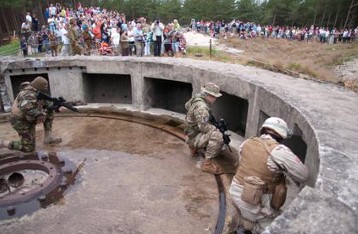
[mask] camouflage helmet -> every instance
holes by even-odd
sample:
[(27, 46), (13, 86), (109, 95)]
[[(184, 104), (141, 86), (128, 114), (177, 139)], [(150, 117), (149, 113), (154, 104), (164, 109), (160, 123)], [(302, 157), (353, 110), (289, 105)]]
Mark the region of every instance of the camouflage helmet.
[(290, 131), (287, 126), (286, 122), (282, 119), (277, 117), (271, 117), (267, 119), (266, 119), (261, 128), (260, 127), (260, 131), (264, 128), (271, 129), (284, 139), (285, 139), (290, 135)]
[(43, 77), (40, 76), (36, 77), (31, 83), (30, 82), (31, 86), (40, 91), (47, 91), (48, 87), (48, 81)]
[(220, 92), (219, 87), (215, 84), (210, 82), (201, 87), (201, 91), (215, 97), (219, 97), (223, 95)]

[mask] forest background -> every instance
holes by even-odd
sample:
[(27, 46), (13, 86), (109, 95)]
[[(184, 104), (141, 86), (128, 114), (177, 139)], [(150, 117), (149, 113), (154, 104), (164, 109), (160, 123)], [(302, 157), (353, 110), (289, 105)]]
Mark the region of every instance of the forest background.
[(54, 4), (58, 3), (64, 7), (74, 7), (81, 3), (82, 7), (89, 6), (97, 6), (111, 10), (115, 10), (121, 13), (125, 13), (128, 19), (135, 19), (139, 17), (144, 17), (151, 21), (158, 17), (165, 23), (171, 22), (174, 19), (178, 19), (182, 25), (189, 25), (191, 19), (200, 20), (223, 20), (226, 22), (236, 19), (252, 22), (263, 25), (275, 25), (286, 26), (309, 27), (312, 25), (320, 27), (336, 28), (340, 29), (345, 28), (355, 28), (358, 24), (358, 0), (83, 0), (79, 1), (73, 0), (0, 0), (0, 31), (1, 39), (19, 31), (27, 12), (36, 14), (41, 24), (45, 23), (44, 13), (49, 4)]

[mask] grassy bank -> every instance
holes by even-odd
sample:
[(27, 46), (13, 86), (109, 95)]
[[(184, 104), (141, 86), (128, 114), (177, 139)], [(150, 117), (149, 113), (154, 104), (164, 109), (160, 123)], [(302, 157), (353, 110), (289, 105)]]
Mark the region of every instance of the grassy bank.
[(17, 55), (19, 52), (20, 43), (19, 40), (15, 39), (17, 40), (13, 40), (8, 44), (1, 46), (0, 47), (0, 56)]

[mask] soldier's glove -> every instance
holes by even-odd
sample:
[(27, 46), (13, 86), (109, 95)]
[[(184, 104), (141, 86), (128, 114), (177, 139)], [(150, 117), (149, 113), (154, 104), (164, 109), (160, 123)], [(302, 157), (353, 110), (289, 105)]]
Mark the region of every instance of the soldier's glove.
[(38, 115), (36, 120), (37, 124), (42, 123), (45, 121), (45, 117), (46, 117), (45, 113), (42, 113)]
[(231, 135), (229, 131), (226, 131), (225, 130), (224, 135), (228, 136), (232, 136)]

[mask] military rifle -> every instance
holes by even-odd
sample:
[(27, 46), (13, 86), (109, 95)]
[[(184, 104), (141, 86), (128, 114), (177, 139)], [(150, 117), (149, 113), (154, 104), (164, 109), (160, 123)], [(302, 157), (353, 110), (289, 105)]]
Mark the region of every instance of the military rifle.
[(228, 147), (230, 151), (231, 152), (232, 152), (231, 147), (230, 148), (229, 144), (231, 141), (231, 140), (228, 133), (227, 132), (228, 130), (227, 125), (223, 118), (220, 119), (220, 121), (217, 121), (211, 111), (208, 113), (210, 114), (209, 118), (209, 122), (215, 126), (223, 135), (223, 141)]
[(63, 97), (59, 97), (57, 98), (51, 97), (41, 92), (38, 92), (36, 97), (37, 97), (38, 100), (44, 100), (49, 101), (53, 103), (54, 104), (47, 109), (53, 110), (56, 112), (60, 112), (59, 109), (59, 108), (63, 106), (64, 107), (70, 110), (75, 112), (79, 112), (77, 108), (74, 107), (71, 103), (66, 101)]

